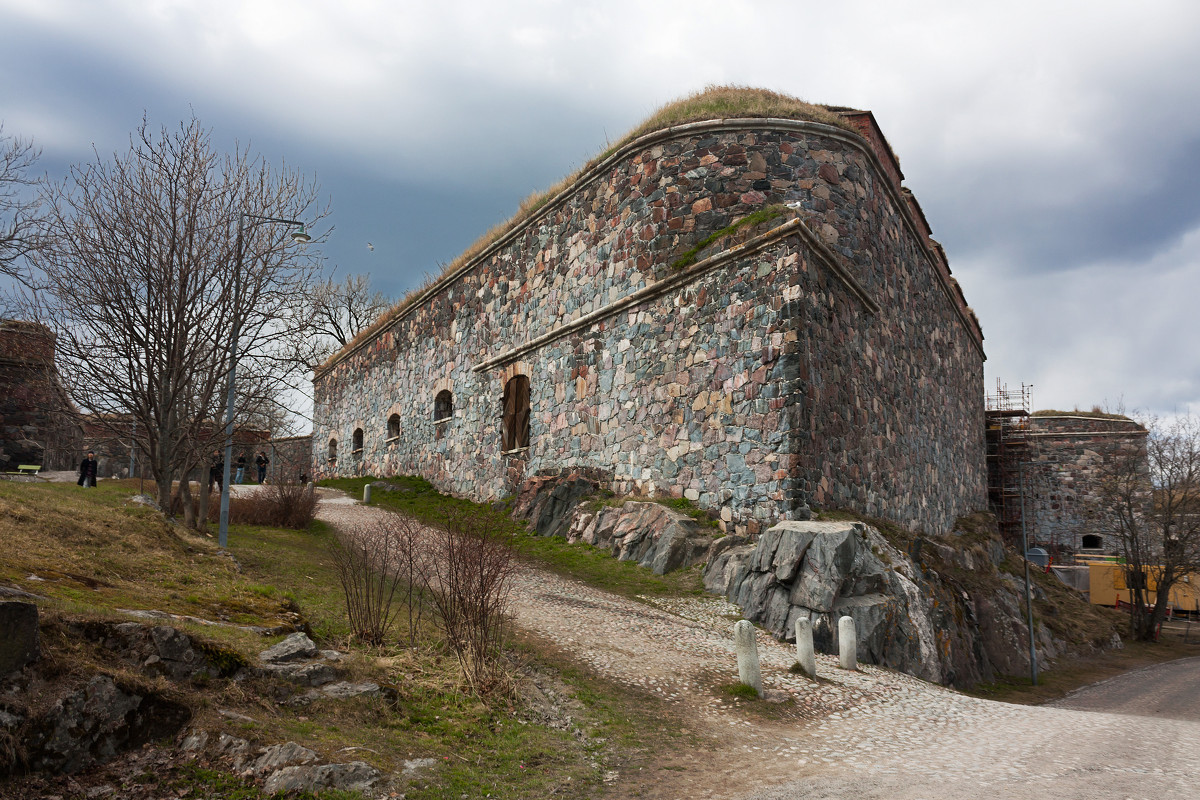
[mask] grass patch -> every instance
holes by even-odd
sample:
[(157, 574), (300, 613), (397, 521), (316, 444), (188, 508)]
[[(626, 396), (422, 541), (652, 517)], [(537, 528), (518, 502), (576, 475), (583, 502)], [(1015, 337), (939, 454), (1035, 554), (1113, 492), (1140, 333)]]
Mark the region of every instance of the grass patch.
[[(533, 640), (514, 646), (512, 667), (522, 688), (552, 675), (562, 702), (570, 706), (570, 716), (545, 725), (546, 713), (523, 693), (504, 702), (483, 702), (464, 690), (457, 661), (429, 631), (419, 647), (352, 647), (328, 546), (334, 531), (317, 521), (306, 531), (231, 525), (229, 544), (236, 561), (218, 553), (213, 541), (166, 522), (153, 510), (126, 503), (137, 487), (106, 480), (90, 491), (71, 484), (0, 484), (0, 532), (9, 544), (0, 560), (0, 580), (49, 598), (43, 605), (43, 667), (58, 680), (76, 680), (103, 670), (130, 684), (161, 688), (194, 711), (190, 727), (247, 737), (256, 747), (292, 740), (317, 751), (326, 762), (365, 761), (388, 773), (401, 773), (408, 759), (429, 758), (437, 761), (403, 791), (410, 800), (490, 796), (511, 799), (595, 796), (608, 764), (627, 750), (646, 752), (664, 739), (664, 713), (651, 699), (600, 680)], [(271, 679), (211, 677), (194, 685), (150, 681), (107, 651), (69, 636), (69, 623), (80, 620), (126, 620), (114, 608), (150, 608), (211, 618), (222, 615), (260, 624), (308, 623), (321, 647), (335, 646), (349, 655), (339, 666), (348, 681), (375, 681), (387, 690), (380, 698), (318, 699), (300, 708), (280, 703), (280, 685)], [(224, 676), (257, 659), (257, 653), (278, 639), (235, 628), (181, 624)], [(192, 790), (193, 795), (260, 800), (261, 790), (218, 771), (182, 766), (143, 779), (146, 784)], [(435, 519), (461, 501), (439, 495), (423, 482), (411, 483), (412, 493), (379, 493), (407, 511), (422, 510), (424, 519)], [(252, 717), (254, 722), (232, 722), (217, 712), (226, 709)], [(325, 792), (311, 796), (339, 800), (356, 795)], [(496, 511), (496, 523), (519, 525)]]
[(771, 205), (749, 214), (730, 225), (712, 233), (670, 263), (671, 268), (676, 270), (685, 268), (695, 263), (700, 253), (717, 241), (729, 237), (741, 229), (754, 227), (776, 218), (788, 214), (788, 209), (783, 205)]
[(214, 539), (166, 522), (155, 510), (127, 502), (138, 486), (136, 481), (103, 481), (94, 489), (84, 489), (72, 483), (26, 483), (0, 482), (0, 539), (6, 543), (0, 558), (0, 582), (49, 598), (64, 611), (111, 612), (121, 609), (151, 609), (221, 621), (270, 627), (288, 623), (287, 610), (278, 597), (258, 591), (238, 573), (232, 560), (219, 555)]
[[(440, 494), (423, 477), (401, 476), (385, 480), (398, 488), (395, 492), (373, 490), (371, 504), (396, 511), (432, 525), (443, 524), (453, 510), (469, 510), (500, 529), (512, 534), (519, 558), (539, 567), (630, 598), (693, 595), (703, 594), (702, 570), (700, 566), (660, 576), (632, 562), (616, 560), (607, 552), (583, 543), (569, 543), (559, 537), (543, 537), (530, 533), (524, 524), (508, 515), (505, 510)], [(340, 489), (355, 497), (362, 497), (362, 486), (379, 480), (373, 477), (325, 479), (319, 485)], [(690, 514), (686, 508), (666, 499), (664, 503)], [(703, 511), (693, 506), (691, 510), (703, 516)]]
[(719, 692), (723, 695), (730, 698), (741, 700), (757, 701), (761, 699), (756, 689), (752, 686), (748, 684), (740, 682), (734, 682), (736, 683), (724, 684), (718, 687)]

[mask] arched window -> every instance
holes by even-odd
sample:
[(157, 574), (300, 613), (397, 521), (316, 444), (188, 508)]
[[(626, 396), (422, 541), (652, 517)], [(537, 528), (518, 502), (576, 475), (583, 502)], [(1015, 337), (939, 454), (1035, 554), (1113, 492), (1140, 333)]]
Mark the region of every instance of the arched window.
[(387, 439), (393, 439), (398, 438), (400, 434), (400, 418), (399, 414), (392, 414), (387, 421)]
[(356, 428), (353, 433), (352, 442), (352, 451), (356, 453), (362, 451), (363, 449), (364, 434), (362, 428)]
[(335, 462), (337, 457), (337, 439), (330, 438), (328, 446), (328, 460), (331, 462)]
[(1103, 540), (1101, 536), (1092, 534), (1087, 535), (1083, 535), (1081, 541), (1081, 545), (1083, 549), (1101, 549), (1103, 546)]
[(436, 395), (434, 407), (434, 421), (437, 422), (450, 419), (453, 415), (453, 394), (448, 390), (442, 390)]
[(516, 375), (505, 384), (502, 404), (502, 418), (501, 431), (503, 451), (510, 451), (529, 446), (530, 434), (530, 385), (528, 377), (524, 375)]

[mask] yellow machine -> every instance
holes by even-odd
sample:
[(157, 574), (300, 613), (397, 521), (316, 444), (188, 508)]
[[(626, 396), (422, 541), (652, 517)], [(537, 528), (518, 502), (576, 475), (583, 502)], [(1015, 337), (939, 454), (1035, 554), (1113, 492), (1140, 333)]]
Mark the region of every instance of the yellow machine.
[[(1131, 602), (1131, 593), (1127, 585), (1124, 565), (1117, 563), (1115, 557), (1104, 557), (1077, 558), (1078, 563), (1086, 563), (1089, 571), (1089, 583), (1090, 603), (1099, 605), (1116, 606), (1118, 601), (1127, 605)], [(1190, 575), (1182, 578), (1170, 591), (1169, 602), (1175, 611), (1195, 612), (1200, 610), (1200, 576)], [(1151, 599), (1157, 587), (1154, 567), (1149, 567), (1148, 594)]]

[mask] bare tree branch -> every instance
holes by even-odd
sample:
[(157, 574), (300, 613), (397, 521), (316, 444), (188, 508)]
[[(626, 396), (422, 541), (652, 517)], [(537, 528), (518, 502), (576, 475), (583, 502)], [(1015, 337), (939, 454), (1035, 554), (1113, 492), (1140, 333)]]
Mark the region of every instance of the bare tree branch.
[(264, 398), (276, 398), (296, 371), (282, 356), (283, 342), (288, 341), (286, 310), (313, 279), (317, 260), (291, 241), (279, 225), (250, 225), (244, 230), (241, 280), (234, 281), (236, 234), (242, 214), (313, 221), (316, 187), (293, 170), (273, 168), (240, 149), (230, 155), (215, 152), (208, 133), (194, 117), (174, 131), (152, 131), (144, 120), (126, 152), (73, 168), (66, 182), (47, 191), (51, 245), (37, 253), (40, 304), (32, 308), (57, 332), (60, 370), (74, 399), (99, 422), (137, 420), (139, 447), (158, 484), (160, 506), (167, 509), (172, 480), (186, 475), (223, 437), (220, 415), (229, 366), (230, 336), (236, 319), (240, 325), (237, 412), (239, 421), (263, 409)]

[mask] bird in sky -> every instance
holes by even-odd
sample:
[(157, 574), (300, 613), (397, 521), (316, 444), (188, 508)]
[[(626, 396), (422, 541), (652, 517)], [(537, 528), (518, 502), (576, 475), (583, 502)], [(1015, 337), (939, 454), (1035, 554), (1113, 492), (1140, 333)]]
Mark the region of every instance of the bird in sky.
[(374, 250), (374, 246), (371, 242), (367, 242), (367, 248), (370, 252)]

